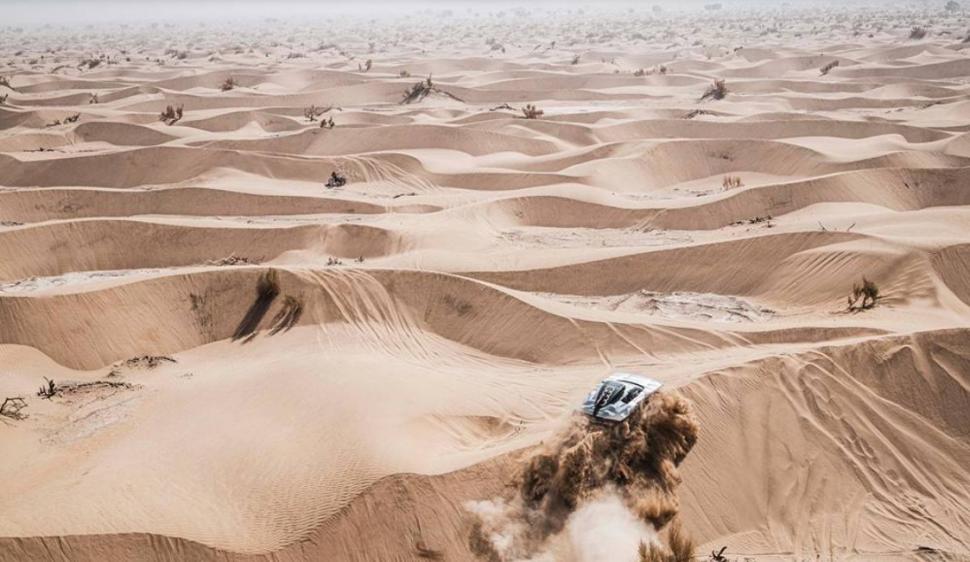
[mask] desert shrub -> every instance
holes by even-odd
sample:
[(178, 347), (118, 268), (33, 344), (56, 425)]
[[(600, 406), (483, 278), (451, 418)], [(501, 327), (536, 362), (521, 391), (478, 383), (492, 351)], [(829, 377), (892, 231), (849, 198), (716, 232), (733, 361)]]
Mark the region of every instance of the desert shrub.
[(722, 186), (724, 189), (739, 188), (743, 186), (742, 179), (738, 176), (725, 176), (722, 182)]
[(665, 66), (667, 65), (660, 65), (658, 68), (658, 73), (662, 75), (666, 75), (668, 71), (668, 67)]
[(171, 105), (167, 105), (166, 109), (160, 114), (160, 120), (168, 125), (172, 125), (180, 120), (183, 115), (183, 106), (174, 107)]
[(721, 79), (716, 79), (712, 85), (707, 89), (701, 97), (699, 101), (704, 101), (709, 99), (720, 100), (727, 96), (728, 91), (725, 80)]
[(310, 122), (316, 121), (318, 116), (322, 115), (325, 112), (321, 109), (314, 105), (304, 108), (304, 115), (306, 119)]
[(80, 117), (80, 113), (77, 113), (64, 118), (64, 123), (74, 123), (78, 121)]
[(98, 104), (99, 102), (99, 95), (96, 93), (92, 93), (89, 102), (89, 104)]
[(527, 119), (537, 119), (543, 115), (544, 115), (544, 111), (538, 108), (532, 104), (526, 104), (522, 109), (523, 116)]
[(232, 77), (228, 77), (220, 86), (221, 91), (229, 91), (235, 88), (239, 83)]
[(847, 309), (851, 311), (856, 310), (865, 310), (873, 308), (880, 297), (878, 288), (876, 284), (863, 276), (861, 284), (854, 284), (852, 292), (847, 298)]
[(820, 70), (820, 74), (824, 76), (828, 74), (831, 70), (839, 66), (839, 60), (835, 60), (823, 66)]
[(637, 77), (641, 77), (647, 75), (648, 73), (645, 69), (641, 68), (640, 68), (636, 70), (635, 70), (633, 74)]
[(37, 395), (43, 398), (49, 399), (53, 397), (57, 394), (58, 390), (57, 386), (54, 380), (48, 379), (44, 376), (45, 384), (41, 386), (40, 385)]
[(399, 72), (399, 77), (404, 78), (410, 77), (411, 75), (409, 71), (405, 69)]
[(329, 188), (341, 187), (347, 184), (347, 180), (345, 176), (342, 175), (336, 171), (332, 171), (330, 176), (325, 186)]
[(336, 126), (332, 116), (326, 119), (322, 119), (320, 123), (320, 128), (327, 129), (332, 129)]
[(428, 95), (432, 91), (433, 85), (431, 77), (430, 76), (424, 81), (416, 83), (409, 89), (405, 91), (405, 96), (401, 104), (407, 104), (419, 101)]
[(4, 95), (0, 95), (0, 105), (6, 104), (5, 103), (8, 98), (8, 94), (2, 94)]
[(373, 63), (371, 59), (367, 59), (363, 65), (362, 66), (359, 62), (358, 65), (358, 70), (366, 73), (367, 72), (372, 68)]
[(422, 100), (433, 92), (437, 93), (458, 101), (462, 101), (461, 99), (439, 88), (434, 84), (430, 75), (426, 80), (416, 83), (409, 89), (405, 91), (405, 95), (401, 103), (408, 104), (418, 102)]
[(22, 414), (21, 412), (27, 405), (25, 401), (22, 397), (6, 397), (0, 406), (0, 416), (7, 417), (16, 420), (20, 420), (26, 418), (26, 414)]
[(924, 27), (918, 26), (914, 26), (911, 30), (909, 38), (915, 40), (920, 40), (926, 37), (928, 31)]
[(692, 119), (698, 116), (703, 115), (711, 115), (715, 114), (706, 110), (698, 109), (694, 109), (684, 115), (683, 119)]
[(0, 76), (0, 86), (16, 91), (12, 86), (10, 83), (9, 78), (5, 76)]
[(576, 56), (575, 54), (571, 61), (571, 65), (578, 65), (580, 61), (580, 55), (577, 54)]
[(228, 256), (223, 258), (212, 260), (207, 260), (206, 265), (225, 266), (249, 265), (253, 263), (253, 261), (246, 257), (242, 256), (238, 256), (233, 253)]

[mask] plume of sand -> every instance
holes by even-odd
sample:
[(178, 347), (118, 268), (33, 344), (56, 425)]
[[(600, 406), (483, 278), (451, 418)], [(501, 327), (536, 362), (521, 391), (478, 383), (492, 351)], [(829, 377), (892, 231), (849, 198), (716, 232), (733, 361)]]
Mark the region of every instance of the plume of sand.
[[(525, 462), (516, 479), (516, 492), (512, 497), (471, 503), (467, 506), (473, 515), (469, 545), (480, 558), (494, 562), (529, 559), (541, 553), (551, 537), (560, 535), (577, 518), (584, 519), (588, 509), (605, 511), (612, 495), (615, 506), (620, 504), (632, 519), (659, 531), (676, 516), (680, 507), (674, 490), (681, 483), (677, 468), (697, 441), (698, 427), (687, 402), (677, 394), (657, 393), (627, 420), (613, 424), (595, 423), (584, 417), (573, 418), (568, 426)], [(630, 555), (636, 557), (636, 545), (644, 541), (641, 533), (629, 531), (626, 535), (631, 541)], [(581, 560), (596, 560), (600, 558), (583, 558), (582, 540), (569, 536)], [(613, 529), (630, 529), (622, 517), (610, 517)], [(584, 529), (596, 535), (589, 527), (574, 523), (572, 529)]]

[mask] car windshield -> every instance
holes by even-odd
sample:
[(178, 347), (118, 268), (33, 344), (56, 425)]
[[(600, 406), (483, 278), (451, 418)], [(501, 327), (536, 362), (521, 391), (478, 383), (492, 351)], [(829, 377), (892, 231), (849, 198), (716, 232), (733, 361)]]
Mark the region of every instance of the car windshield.
[(595, 398), (594, 412), (598, 412), (601, 408), (616, 403), (622, 399), (627, 388), (623, 384), (615, 381), (604, 381), (598, 391)]

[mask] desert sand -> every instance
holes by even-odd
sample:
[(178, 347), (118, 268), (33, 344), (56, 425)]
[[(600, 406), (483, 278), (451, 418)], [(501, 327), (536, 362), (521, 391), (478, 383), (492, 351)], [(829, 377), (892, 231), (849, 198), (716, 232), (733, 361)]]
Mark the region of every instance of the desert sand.
[[(504, 496), (529, 458), (575, 420), (574, 411), (595, 383), (615, 369), (646, 373), (689, 402), (699, 438), (679, 468), (679, 521), (697, 544), (698, 557), (725, 546), (729, 560), (970, 559), (970, 45), (963, 11), (945, 12), (941, 2), (909, 6), (692, 10), (635, 8), (458, 8), (228, 22), (144, 22), (0, 26), (0, 250), (0, 398), (23, 398), (22, 409), (0, 417), (0, 560), (475, 560), (468, 537), (473, 505)], [(561, 537), (544, 560), (635, 560), (638, 553), (599, 555)], [(600, 526), (617, 507), (602, 497), (569, 522), (568, 530)], [(847, 298), (864, 277), (877, 285), (880, 295), (872, 309), (847, 310)], [(639, 529), (644, 523), (620, 518), (611, 530)], [(726, 94), (701, 99), (718, 79)], [(162, 120), (167, 105), (183, 114)], [(54, 380), (54, 396), (37, 394)], [(327, 187), (332, 172), (346, 184)], [(526, 104), (543, 112), (526, 119)]]

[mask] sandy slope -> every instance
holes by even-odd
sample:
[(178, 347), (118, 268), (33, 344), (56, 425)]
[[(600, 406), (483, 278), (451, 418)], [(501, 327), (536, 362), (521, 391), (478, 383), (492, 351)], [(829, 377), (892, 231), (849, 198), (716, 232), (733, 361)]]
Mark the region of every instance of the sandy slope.
[[(340, 31), (321, 41), (318, 27), (272, 20), (248, 27), (168, 27), (164, 39), (146, 25), (92, 28), (79, 45), (66, 29), (4, 30), (0, 120), (0, 397), (24, 396), (26, 418), (0, 418), (0, 560), (469, 560), (467, 502), (500, 495), (531, 449), (562, 427), (589, 387), (614, 367), (643, 371), (677, 389), (695, 405), (702, 436), (682, 467), (682, 519), (704, 552), (723, 545), (737, 559), (907, 559), (930, 555), (970, 558), (970, 159), (964, 30), (957, 15), (889, 8), (876, 12), (824, 10), (665, 14), (651, 12), (422, 14), (367, 23), (342, 15), (327, 26)], [(877, 283), (883, 296), (872, 311), (846, 312), (845, 297), (864, 275)], [(429, 75), (440, 90), (413, 104), (401, 104), (405, 89)], [(729, 93), (723, 100), (697, 101), (713, 79), (726, 78)], [(184, 105), (184, 119), (168, 126), (157, 115), (167, 104)], [(49, 401), (35, 395), (46, 376), (67, 390)], [(312, 103), (337, 125), (327, 130), (303, 116)], [(931, 20), (926, 40), (908, 40), (911, 25)], [(528, 102), (545, 110), (541, 119), (523, 119), (519, 109)], [(349, 179), (341, 188), (323, 186), (333, 170)], [(105, 54), (94, 67), (78, 65), (93, 52)]]

